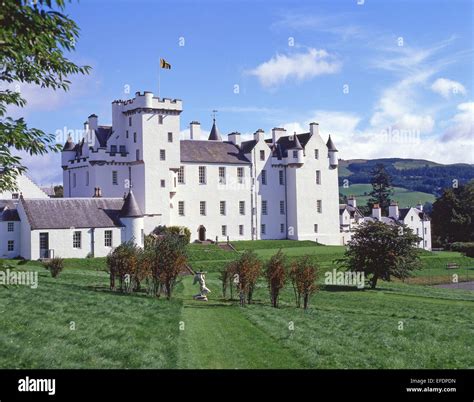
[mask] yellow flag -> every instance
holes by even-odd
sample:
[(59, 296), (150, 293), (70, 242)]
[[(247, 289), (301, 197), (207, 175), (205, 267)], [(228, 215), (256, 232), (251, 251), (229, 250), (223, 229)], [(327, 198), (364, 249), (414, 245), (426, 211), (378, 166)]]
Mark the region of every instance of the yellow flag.
[(171, 65), (168, 62), (167, 63), (165, 59), (161, 58), (160, 61), (160, 67), (164, 69), (171, 69)]

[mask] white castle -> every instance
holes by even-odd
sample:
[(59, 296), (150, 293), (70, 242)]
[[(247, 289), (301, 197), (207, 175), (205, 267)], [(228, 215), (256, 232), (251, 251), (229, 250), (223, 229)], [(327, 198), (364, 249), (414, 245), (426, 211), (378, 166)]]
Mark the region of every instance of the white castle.
[[(191, 241), (221, 241), (275, 239), (309, 240), (328, 245), (345, 244), (359, 220), (355, 206), (339, 206), (337, 149), (330, 137), (324, 142), (317, 123), (311, 123), (307, 133), (288, 133), (282, 128), (274, 128), (267, 139), (264, 130), (258, 129), (250, 140), (243, 141), (237, 132), (230, 133), (224, 142), (217, 128), (215, 119), (208, 139), (201, 139), (200, 123), (190, 122), (190, 139), (181, 139), (180, 115), (182, 111), (182, 101), (154, 97), (151, 92), (137, 93), (133, 99), (112, 101), (112, 126), (99, 125), (97, 116), (92, 114), (84, 125), (84, 136), (76, 143), (69, 137), (62, 150), (64, 198), (50, 198), (27, 178), (19, 177), (20, 192), (0, 194), (0, 258), (10, 258), (20, 256), (26, 259), (50, 258), (54, 256), (82, 258), (89, 256), (105, 256), (121, 243), (131, 240), (143, 247), (144, 236), (159, 226), (185, 226), (191, 231)], [(429, 222), (419, 210), (410, 212), (410, 218), (427, 240), (432, 235), (425, 230)], [(407, 219), (405, 213), (389, 222), (400, 223)], [(419, 247), (430, 248), (431, 242), (422, 242)]]
[(112, 126), (100, 126), (96, 115), (90, 115), (85, 125), (86, 136), (76, 145), (71, 138), (66, 142), (62, 154), (64, 197), (93, 197), (98, 187), (103, 197), (122, 197), (132, 191), (143, 217), (143, 232), (148, 233), (158, 226), (185, 226), (191, 230), (191, 240), (227, 240), (278, 239), (311, 240), (326, 244), (340, 244), (338, 205), (338, 181), (336, 149), (330, 138), (326, 144), (320, 136), (317, 123), (312, 123), (307, 134), (289, 134), (282, 128), (273, 128), (271, 138), (265, 138), (264, 130), (257, 130), (251, 141), (241, 141), (241, 135), (235, 132), (228, 135), (228, 141), (223, 140), (214, 121), (208, 140), (201, 138), (200, 123), (190, 122), (190, 139), (180, 139), (182, 104), (181, 100), (159, 99), (150, 92), (137, 93), (132, 100), (112, 102)]

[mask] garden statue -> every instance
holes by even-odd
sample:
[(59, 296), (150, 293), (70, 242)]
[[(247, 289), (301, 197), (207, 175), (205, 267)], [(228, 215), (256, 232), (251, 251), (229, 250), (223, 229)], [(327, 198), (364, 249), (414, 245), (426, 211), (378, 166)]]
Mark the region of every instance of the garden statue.
[(206, 287), (205, 280), (205, 272), (196, 272), (195, 277), (194, 275), (193, 285), (197, 283), (199, 283), (200, 288), (200, 292), (192, 297), (196, 300), (204, 301), (208, 301), (207, 294), (211, 293), (211, 291)]

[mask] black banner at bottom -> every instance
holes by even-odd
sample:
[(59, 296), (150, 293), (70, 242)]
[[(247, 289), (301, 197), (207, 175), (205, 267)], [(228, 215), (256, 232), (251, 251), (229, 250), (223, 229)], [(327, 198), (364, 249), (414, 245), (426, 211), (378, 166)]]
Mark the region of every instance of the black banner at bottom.
[(186, 397), (210, 400), (215, 400), (232, 396), (246, 399), (245, 392), (254, 397), (259, 393), (267, 397), (280, 396), (290, 391), (297, 398), (307, 395), (313, 395), (312, 400), (328, 400), (327, 396), (342, 397), (354, 399), (375, 400), (432, 401), (444, 400), (463, 401), (474, 401), (473, 371), (469, 370), (289, 370), (114, 370), (0, 370), (0, 402), (38, 400), (61, 401), (99, 399), (136, 400), (167, 395), (171, 398), (173, 393), (181, 400)]

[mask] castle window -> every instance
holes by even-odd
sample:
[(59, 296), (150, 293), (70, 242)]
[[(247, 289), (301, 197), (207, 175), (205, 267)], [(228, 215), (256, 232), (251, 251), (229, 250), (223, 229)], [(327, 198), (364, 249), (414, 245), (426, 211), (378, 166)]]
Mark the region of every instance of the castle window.
[(8, 240), (7, 245), (7, 251), (11, 252), (14, 251), (14, 241), (12, 240)]
[(245, 215), (245, 201), (239, 201), (239, 211), (240, 215)]
[(136, 161), (139, 161), (140, 159), (140, 151), (138, 148), (136, 151)]
[(314, 150), (315, 154), (315, 159), (319, 159), (319, 150), (317, 149)]
[(424, 233), (427, 234), (427, 228), (424, 228)]
[(322, 200), (317, 200), (317, 211), (318, 213), (322, 213)]
[(266, 170), (262, 170), (261, 175), (261, 181), (262, 185), (266, 185), (267, 183), (267, 174)]
[(293, 151), (293, 157), (295, 160), (298, 156), (298, 151), (294, 150), (296, 151)]
[(265, 160), (265, 152), (264, 150), (260, 150), (260, 160), (263, 161)]
[(200, 215), (205, 216), (206, 214), (206, 202), (204, 201), (200, 201)]
[(283, 224), (284, 223), (280, 224), (280, 233), (284, 233), (285, 229), (284, 231), (285, 225)]
[(104, 235), (104, 246), (107, 247), (112, 247), (112, 230), (105, 230)]
[(224, 201), (220, 201), (220, 215), (226, 215), (226, 202)]
[(279, 183), (280, 185), (284, 185), (284, 181), (283, 170), (279, 170)]
[(162, 149), (160, 149), (160, 160), (162, 161), (166, 160), (166, 150)]
[(266, 215), (268, 214), (267, 201), (268, 200), (262, 200), (261, 204), (262, 214), (262, 215)]
[(227, 236), (227, 227), (226, 225), (222, 225), (221, 230), (222, 236)]
[(244, 225), (239, 225), (239, 235), (242, 236), (244, 235)]
[(261, 224), (261, 234), (264, 235), (266, 234), (266, 226), (265, 224)]
[(89, 182), (90, 178), (89, 176), (89, 172), (87, 170), (86, 175), (86, 184), (84, 185), (89, 186)]
[(321, 183), (321, 172), (322, 171), (318, 170), (316, 172), (316, 184), (320, 185)]
[(115, 145), (111, 145), (110, 151), (110, 155), (113, 156), (115, 156), (115, 154), (117, 151), (117, 146)]
[(184, 216), (185, 215), (184, 202), (185, 201), (179, 201), (178, 204), (178, 213), (180, 216)]
[(81, 249), (81, 232), (79, 231), (74, 231), (73, 234), (73, 248), (79, 249), (80, 247)]
[(119, 150), (119, 151), (121, 154), (121, 156), (126, 156), (126, 147), (124, 145), (120, 145)]
[(114, 185), (118, 185), (118, 172), (116, 171), (112, 171), (112, 184)]
[(415, 217), (411, 216), (411, 220), (413, 223), (414, 218)]
[(226, 182), (226, 171), (225, 167), (219, 167), (219, 184), (225, 184)]
[(314, 233), (318, 233), (318, 224), (314, 224)]
[(285, 214), (285, 204), (283, 200), (281, 201), (280, 202), (280, 214), (283, 215)]
[(419, 235), (419, 228), (416, 228), (416, 234)]
[(133, 137), (134, 143), (138, 142), (137, 141), (137, 134), (138, 133), (134, 132)]
[(163, 124), (163, 115), (158, 115), (158, 124), (161, 125)]
[(244, 183), (244, 168), (242, 167), (238, 167), (237, 170), (238, 183), (240, 184)]
[(128, 140), (129, 136), (129, 132), (130, 131), (126, 130), (126, 137)]
[(183, 184), (185, 183), (185, 179), (184, 166), (180, 166), (179, 170), (178, 171), (178, 182), (179, 184)]
[(206, 184), (206, 167), (204, 166), (199, 166), (198, 171), (199, 169), (199, 184)]
[(129, 120), (129, 126), (132, 126), (132, 118), (130, 115)]
[(168, 132), (168, 142), (171, 142), (169, 143), (173, 142), (173, 134), (172, 132)]
[(73, 187), (75, 188), (77, 183), (76, 174), (77, 173), (73, 173)]
[(8, 222), (7, 229), (8, 232), (13, 232), (14, 230), (14, 222)]
[(165, 186), (165, 180), (162, 179), (160, 182), (161, 187), (164, 188)]

